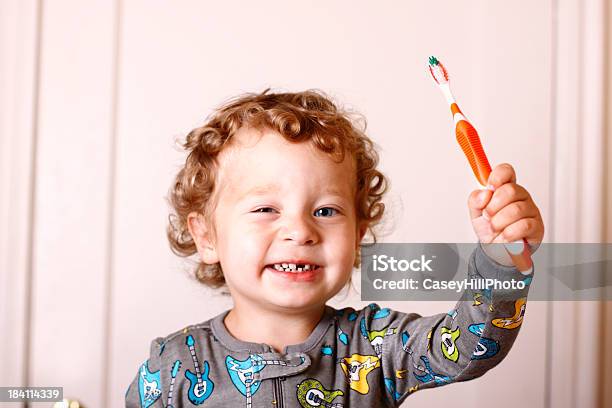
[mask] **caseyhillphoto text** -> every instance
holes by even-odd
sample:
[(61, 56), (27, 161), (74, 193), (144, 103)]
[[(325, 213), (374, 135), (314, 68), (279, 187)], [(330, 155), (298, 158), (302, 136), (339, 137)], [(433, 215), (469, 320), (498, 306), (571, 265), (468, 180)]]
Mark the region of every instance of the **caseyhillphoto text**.
[(461, 292), (467, 289), (476, 290), (520, 290), (525, 288), (528, 283), (524, 280), (518, 280), (514, 279), (502, 281), (501, 280), (488, 278), (478, 278), (458, 280), (443, 281), (426, 278), (421, 281), (419, 279), (409, 278), (394, 280), (388, 280), (377, 278), (372, 281), (373, 288), (377, 290), (449, 290), (457, 292)]

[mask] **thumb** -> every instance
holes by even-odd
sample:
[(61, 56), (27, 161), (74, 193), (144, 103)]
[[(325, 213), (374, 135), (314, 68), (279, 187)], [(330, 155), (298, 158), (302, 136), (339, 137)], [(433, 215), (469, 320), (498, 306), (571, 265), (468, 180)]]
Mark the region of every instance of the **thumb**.
[(493, 194), (493, 191), (486, 189), (479, 189), (473, 191), (470, 195), (468, 199), (468, 206), (470, 214), (470, 218), (474, 219), (482, 216), (482, 211), (488, 204)]

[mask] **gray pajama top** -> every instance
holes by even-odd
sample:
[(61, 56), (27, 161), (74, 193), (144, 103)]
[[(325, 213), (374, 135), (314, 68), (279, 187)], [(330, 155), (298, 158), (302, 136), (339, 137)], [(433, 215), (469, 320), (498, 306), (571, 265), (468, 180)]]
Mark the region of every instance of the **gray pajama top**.
[[(152, 342), (149, 357), (140, 367), (125, 396), (126, 407), (244, 407), (248, 408), (271, 407), (396, 407), (414, 392), (479, 377), (496, 365), (506, 356), (518, 333), (524, 316), (528, 286), (521, 291), (485, 290), (466, 290), (453, 310), (446, 313), (423, 317), (417, 314), (399, 312), (372, 304), (360, 310), (349, 308), (339, 310), (326, 306), (324, 315), (304, 344), (290, 345), (280, 354), (267, 345), (239, 341), (228, 332), (223, 322), (227, 311), (205, 322), (190, 326)], [(530, 280), (512, 267), (501, 266), (490, 259), (479, 246), (470, 257), (469, 277)]]

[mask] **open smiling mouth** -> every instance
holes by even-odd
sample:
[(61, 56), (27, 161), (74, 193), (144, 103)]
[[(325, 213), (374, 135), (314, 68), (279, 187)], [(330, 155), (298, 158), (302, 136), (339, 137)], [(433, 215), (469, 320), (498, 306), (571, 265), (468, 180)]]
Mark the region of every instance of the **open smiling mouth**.
[(296, 273), (312, 271), (319, 269), (320, 267), (319, 265), (306, 263), (278, 263), (274, 264), (270, 264), (266, 267), (270, 267), (280, 272), (285, 272)]
[(323, 267), (319, 265), (308, 263), (278, 263), (266, 265), (266, 269), (270, 270), (272, 273), (290, 281), (297, 282), (309, 282), (317, 279), (323, 269)]

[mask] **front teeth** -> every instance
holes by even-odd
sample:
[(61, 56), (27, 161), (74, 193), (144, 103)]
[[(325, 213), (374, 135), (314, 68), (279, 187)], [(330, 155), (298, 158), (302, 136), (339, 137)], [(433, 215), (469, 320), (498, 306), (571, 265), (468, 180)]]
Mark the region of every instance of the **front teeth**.
[(318, 269), (318, 266), (315, 265), (305, 264), (283, 263), (278, 264), (273, 264), (274, 269), (278, 271), (295, 273), (297, 272), (308, 271)]

